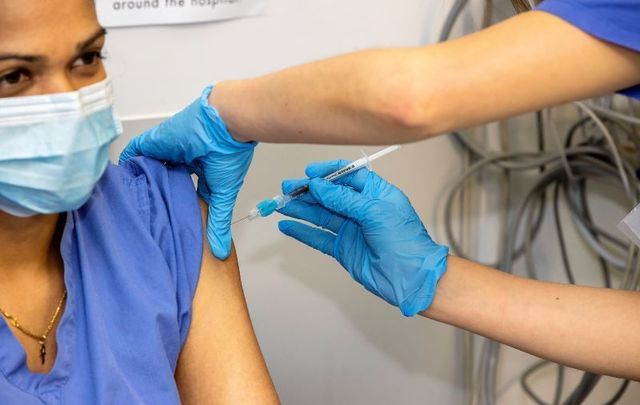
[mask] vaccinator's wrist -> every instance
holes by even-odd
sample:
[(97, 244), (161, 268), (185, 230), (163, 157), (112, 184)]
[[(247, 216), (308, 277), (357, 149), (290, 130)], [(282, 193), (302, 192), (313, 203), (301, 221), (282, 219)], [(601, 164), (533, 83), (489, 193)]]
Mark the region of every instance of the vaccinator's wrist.
[[(478, 292), (484, 288), (473, 276), (482, 273), (482, 266), (457, 256), (449, 255), (447, 259), (447, 269), (438, 282), (435, 292), (432, 304), (423, 311), (420, 312), (421, 315), (434, 320), (447, 323), (455, 326), (464, 327), (464, 322), (460, 318), (476, 312), (482, 305), (483, 300), (478, 298)], [(477, 312), (474, 316), (478, 316)]]
[(216, 84), (207, 95), (207, 104), (216, 111), (228, 132), (230, 137), (235, 141), (241, 143), (256, 144), (254, 139), (244, 135), (240, 130), (236, 124), (235, 114), (237, 114), (233, 106), (234, 97), (238, 96), (241, 85), (241, 81), (223, 81)]
[(424, 260), (421, 267), (418, 271), (420, 273), (418, 277), (422, 278), (422, 283), (419, 288), (406, 298), (399, 306), (401, 311), (405, 316), (410, 317), (427, 310), (433, 303), (439, 281), (445, 273), (447, 269), (448, 254), (449, 250), (448, 247), (434, 244), (429, 247), (427, 255)]

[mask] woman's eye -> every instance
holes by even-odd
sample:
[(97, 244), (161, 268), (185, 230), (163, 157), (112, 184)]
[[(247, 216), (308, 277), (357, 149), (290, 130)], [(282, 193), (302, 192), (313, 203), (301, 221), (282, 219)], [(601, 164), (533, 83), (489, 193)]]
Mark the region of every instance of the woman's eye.
[(29, 75), (27, 71), (23, 69), (19, 69), (0, 76), (0, 87), (11, 87), (20, 85), (30, 79)]
[(74, 68), (80, 67), (97, 65), (104, 57), (100, 51), (90, 51), (92, 52), (87, 52), (83, 54), (76, 60), (72, 66)]

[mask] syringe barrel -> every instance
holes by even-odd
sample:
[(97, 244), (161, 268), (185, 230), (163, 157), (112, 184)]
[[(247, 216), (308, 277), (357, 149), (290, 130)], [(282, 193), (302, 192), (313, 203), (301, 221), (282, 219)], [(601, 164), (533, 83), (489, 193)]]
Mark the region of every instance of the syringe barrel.
[(308, 192), (309, 190), (309, 186), (307, 185), (305, 185), (301, 187), (288, 194), (291, 198), (291, 199), (296, 198)]
[[(274, 197), (273, 198), (277, 205), (276, 204), (277, 209), (281, 209), (282, 208), (295, 197), (290, 194), (281, 194)], [(307, 189), (308, 191), (308, 187), (307, 185)]]
[(342, 168), (337, 171), (330, 174), (323, 179), (331, 182), (336, 180), (353, 172), (363, 167), (368, 165), (369, 161), (368, 157), (363, 157), (352, 162), (346, 166)]
[[(346, 166), (324, 177), (324, 180), (332, 182), (358, 169), (367, 165), (369, 161), (367, 157), (365, 157), (352, 162)], [(278, 209), (282, 208), (287, 203), (291, 200), (305, 194), (309, 191), (309, 184), (303, 186), (296, 189), (289, 194), (277, 196), (272, 199), (279, 201), (278, 198), (284, 197), (289, 199), (283, 203), (278, 205)]]

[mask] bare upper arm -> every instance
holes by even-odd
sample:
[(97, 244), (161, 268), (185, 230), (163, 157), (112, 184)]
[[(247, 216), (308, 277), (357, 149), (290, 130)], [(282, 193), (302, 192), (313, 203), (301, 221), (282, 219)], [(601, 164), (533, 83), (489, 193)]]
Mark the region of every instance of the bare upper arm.
[[(279, 403), (277, 395), (269, 374), (252, 327), (243, 293), (235, 249), (227, 260), (221, 261), (215, 258), (205, 245), (201, 272), (193, 303), (193, 312), (190, 331), (178, 362), (176, 378), (182, 401), (186, 404), (237, 404), (241, 403), (262, 404), (274, 404)], [(206, 230), (207, 206), (201, 202), (201, 208)]]
[(404, 105), (408, 120), (418, 126), (425, 125), (431, 135), (468, 127), (542, 108), (613, 92), (640, 83), (640, 53), (607, 42), (594, 37), (554, 15), (539, 10), (519, 15), (476, 33), (454, 40), (415, 50), (416, 56), (406, 79), (414, 78), (404, 86), (410, 98)]

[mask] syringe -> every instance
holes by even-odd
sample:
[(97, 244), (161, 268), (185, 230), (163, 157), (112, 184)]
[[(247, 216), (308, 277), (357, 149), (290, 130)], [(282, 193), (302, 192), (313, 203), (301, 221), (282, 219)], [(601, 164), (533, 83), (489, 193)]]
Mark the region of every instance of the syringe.
[[(287, 194), (279, 194), (270, 199), (264, 200), (257, 204), (256, 207), (249, 211), (248, 215), (232, 223), (233, 224), (246, 220), (251, 221), (259, 217), (265, 217), (270, 215), (277, 210), (282, 208), (287, 205), (290, 201), (308, 192), (309, 186), (305, 185)], [(377, 152), (369, 156), (365, 156), (352, 162), (338, 170), (323, 178), (328, 181), (334, 181), (355, 171), (363, 167), (367, 166), (373, 161), (399, 149), (400, 145), (393, 145)]]

